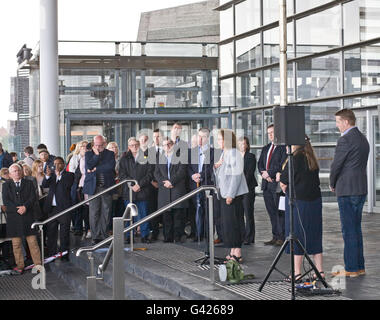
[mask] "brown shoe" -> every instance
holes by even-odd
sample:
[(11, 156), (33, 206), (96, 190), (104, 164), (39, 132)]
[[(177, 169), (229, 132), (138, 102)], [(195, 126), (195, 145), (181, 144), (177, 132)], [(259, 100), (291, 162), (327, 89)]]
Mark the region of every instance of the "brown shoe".
[(283, 240), (276, 240), (274, 244), (276, 246), (282, 246), (284, 242)]
[(364, 275), (366, 274), (365, 269), (360, 270), (358, 272), (359, 276)]
[(214, 240), (214, 244), (220, 244), (221, 242), (221, 240), (219, 238)]
[(333, 272), (331, 273), (333, 277), (338, 276), (343, 276), (352, 278), (360, 276), (359, 271), (355, 272), (351, 272), (343, 270), (341, 270), (337, 272)]
[(274, 245), (276, 242), (276, 240), (274, 239), (271, 240), (263, 243), (265, 244), (263, 245)]

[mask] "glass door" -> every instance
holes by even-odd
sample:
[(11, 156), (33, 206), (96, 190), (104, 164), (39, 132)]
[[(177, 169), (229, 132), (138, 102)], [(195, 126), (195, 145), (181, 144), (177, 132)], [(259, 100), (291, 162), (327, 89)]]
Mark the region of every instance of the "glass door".
[(367, 168), (368, 185), (367, 208), (366, 212), (376, 212), (380, 213), (380, 141), (379, 114), (377, 110), (367, 110), (363, 111), (354, 111), (357, 119), (356, 124), (360, 131), (366, 136), (370, 146), (370, 151)]

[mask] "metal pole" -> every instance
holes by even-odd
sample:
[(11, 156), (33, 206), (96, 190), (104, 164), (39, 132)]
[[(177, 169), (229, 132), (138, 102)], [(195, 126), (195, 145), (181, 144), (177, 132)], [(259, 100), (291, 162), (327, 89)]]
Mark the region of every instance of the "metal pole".
[(94, 258), (92, 252), (88, 252), (87, 254), (90, 262), (90, 276), (87, 277), (87, 299), (90, 300), (96, 300), (96, 276), (94, 270)]
[(210, 280), (213, 285), (215, 283), (215, 279), (214, 260), (215, 258), (214, 249), (213, 224), (214, 226), (213, 219), (213, 197), (214, 196), (210, 195), (210, 190), (206, 191), (207, 196), (209, 205), (209, 239), (210, 269)]
[(43, 226), (41, 225), (39, 226), (41, 237), (41, 257), (42, 271), (43, 283), (46, 284), (46, 271), (44, 265), (44, 237)]
[(280, 62), (279, 60), (280, 68), (279, 66), (280, 72), (280, 106), (286, 106), (288, 102), (287, 97), (288, 96), (287, 89), (287, 30), (286, 7), (286, 0), (279, 0), (280, 15), (279, 24), (279, 30), (280, 34), (279, 36), (280, 40), (279, 44), (280, 48)]
[(124, 236), (124, 219), (121, 217), (115, 217), (113, 220), (113, 233), (114, 237), (113, 244), (113, 300), (125, 300), (125, 286), (124, 263), (124, 240), (123, 242)]
[[(133, 235), (134, 231), (133, 228), (130, 232), (130, 249), (132, 253), (134, 249), (133, 241), (134, 243)], [(132, 188), (131, 183), (128, 183), (129, 191), (129, 195), (130, 203), (133, 203), (133, 192)], [(130, 218), (129, 216), (130, 221), (130, 225), (134, 224), (133, 223), (133, 219), (132, 210), (130, 210)]]

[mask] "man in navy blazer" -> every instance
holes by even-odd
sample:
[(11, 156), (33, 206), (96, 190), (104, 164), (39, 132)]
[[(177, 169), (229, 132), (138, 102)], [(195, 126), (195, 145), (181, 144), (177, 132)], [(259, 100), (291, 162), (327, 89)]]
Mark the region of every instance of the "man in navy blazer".
[[(344, 276), (354, 277), (365, 274), (365, 267), (363, 249), (363, 242), (361, 226), (362, 212), (367, 193), (367, 174), (366, 174), (369, 151), (369, 144), (366, 138), (355, 125), (356, 121), (356, 117), (352, 110), (348, 109), (342, 109), (335, 114), (337, 126), (342, 135), (338, 140), (334, 158), (330, 171), (330, 190), (336, 193), (339, 207), (343, 238), (344, 242), (344, 259), (345, 267)], [(332, 275), (339, 275), (337, 273)]]
[(266, 245), (277, 245), (279, 246), (283, 244), (285, 236), (285, 218), (283, 212), (280, 212), (278, 208), (279, 204), (279, 195), (276, 191), (279, 180), (279, 175), (282, 170), (282, 165), (286, 159), (286, 150), (285, 146), (277, 146), (273, 144), (274, 136), (274, 125), (270, 124), (267, 128), (267, 132), (270, 143), (263, 147), (258, 163), (258, 169), (262, 178), (262, 188), (265, 205), (269, 215), (272, 227), (272, 240), (265, 242)]
[[(42, 188), (49, 188), (49, 192), (44, 203), (44, 210), (48, 217), (51, 217), (64, 210), (70, 207), (72, 204), (70, 193), (72, 185), (74, 181), (74, 174), (65, 170), (65, 164), (63, 158), (59, 157), (55, 157), (54, 164), (55, 171), (52, 171), (50, 167), (47, 165), (45, 177), (42, 183)], [(47, 224), (47, 243), (48, 255), (51, 256), (57, 254), (58, 225), (60, 225), (60, 250), (61, 252), (69, 250), (70, 238), (70, 230), (71, 214), (68, 213)], [(63, 260), (68, 260), (68, 255), (66, 255)]]
[[(116, 164), (114, 152), (106, 149), (106, 141), (104, 137), (100, 135), (94, 137), (94, 144), (91, 151), (87, 151), (85, 155), (85, 168), (86, 174), (83, 189), (83, 194), (94, 195), (106, 189), (115, 184), (115, 166)], [(108, 237), (107, 228), (110, 213), (112, 206), (112, 197), (111, 193), (107, 193), (91, 201), (89, 205), (89, 212), (90, 226), (93, 242), (97, 243)]]

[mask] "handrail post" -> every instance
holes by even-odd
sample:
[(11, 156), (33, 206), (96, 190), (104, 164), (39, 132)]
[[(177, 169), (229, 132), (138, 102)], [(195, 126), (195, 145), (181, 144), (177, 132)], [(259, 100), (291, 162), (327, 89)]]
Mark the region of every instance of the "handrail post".
[(209, 238), (210, 266), (210, 280), (213, 285), (215, 282), (215, 277), (214, 262), (215, 258), (214, 249), (214, 234), (213, 229), (214, 231), (213, 212), (213, 196), (210, 191), (211, 190), (207, 190), (206, 193), (208, 199), (209, 217)]
[[(133, 228), (130, 232), (130, 250), (132, 253), (134, 249), (134, 245), (133, 244), (134, 240), (133, 235), (134, 232)], [(128, 182), (129, 192), (129, 203), (133, 203), (133, 192), (131, 184), (131, 182)], [(133, 220), (132, 209), (129, 216), (130, 224), (131, 225), (133, 224)]]
[(44, 264), (45, 257), (44, 250), (44, 238), (43, 225), (39, 225), (39, 228), (41, 236), (41, 259), (42, 271), (43, 283), (46, 284), (46, 272)]
[(94, 269), (94, 260), (93, 253), (91, 252), (87, 252), (87, 255), (90, 262), (90, 276), (87, 277), (87, 299), (90, 300), (96, 300), (96, 281), (97, 281)]
[(113, 300), (125, 300), (125, 293), (124, 256), (124, 218), (115, 217), (113, 220), (113, 237), (114, 235), (113, 244)]

